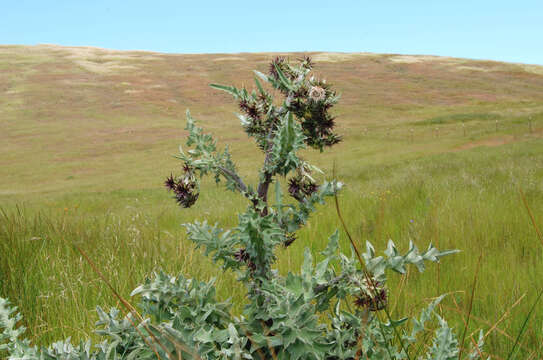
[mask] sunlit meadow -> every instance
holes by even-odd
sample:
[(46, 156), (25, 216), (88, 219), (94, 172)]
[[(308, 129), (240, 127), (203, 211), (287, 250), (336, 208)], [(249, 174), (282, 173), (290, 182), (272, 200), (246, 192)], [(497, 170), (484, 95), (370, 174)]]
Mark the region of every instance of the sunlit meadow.
[[(160, 269), (203, 279), (217, 277), (220, 298), (232, 298), (238, 313), (244, 304), (244, 292), (231, 273), (221, 273), (187, 240), (180, 224), (199, 218), (233, 227), (245, 202), (207, 181), (198, 203), (192, 209), (180, 209), (161, 183), (179, 165), (173, 157), (184, 142), (184, 112), (186, 108), (224, 145), (228, 143), (242, 174), (256, 184), (255, 164), (263, 160), (242, 132), (234, 113), (238, 111), (227, 96), (208, 87), (209, 82), (250, 84), (252, 69), (266, 70), (266, 63), (276, 54), (196, 55), (168, 55), (139, 52), (118, 52), (86, 48), (1, 46), (0, 51), (0, 151), (0, 295), (13, 301), (23, 314), (29, 337), (41, 345), (70, 335), (73, 339), (92, 337), (96, 306), (118, 306), (115, 298), (75, 249), (74, 244), (84, 250), (124, 297), (148, 275)], [(543, 239), (538, 238), (536, 227), (543, 228), (543, 67), (448, 58), (391, 55), (314, 53), (317, 74), (333, 82), (343, 95), (336, 110), (338, 129), (345, 141), (321, 156), (308, 151), (304, 156), (348, 185), (338, 198), (349, 231), (362, 246), (368, 239), (380, 250), (390, 238), (404, 250), (411, 239), (423, 249), (430, 241), (440, 248), (457, 248), (461, 253), (447, 257), (420, 276), (412, 270), (391, 288), (398, 300), (391, 308), (395, 314), (415, 314), (433, 297), (449, 292), (440, 310), (460, 332), (469, 316), (468, 337), (482, 328), (487, 336), (486, 352), (505, 358), (543, 286)], [(280, 256), (278, 269), (283, 273), (301, 267), (303, 247), (310, 246), (315, 256), (325, 247), (328, 235), (341, 226), (333, 205), (320, 208), (291, 249)], [(541, 303), (532, 315), (520, 343), (520, 358), (542, 358), (543, 310)], [(342, 229), (341, 244), (348, 251), (348, 242)]]

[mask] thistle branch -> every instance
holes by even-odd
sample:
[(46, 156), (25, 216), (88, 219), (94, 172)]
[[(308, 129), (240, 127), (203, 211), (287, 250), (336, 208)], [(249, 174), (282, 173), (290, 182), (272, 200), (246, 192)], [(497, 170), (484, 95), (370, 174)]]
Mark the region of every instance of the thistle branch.
[(239, 175), (232, 171), (222, 166), (218, 166), (219, 170), (226, 179), (229, 180), (233, 181), (236, 186), (237, 189), (242, 193), (248, 193), (248, 188)]
[[(266, 152), (266, 156), (264, 162), (263, 168), (262, 169), (263, 177), (260, 182), (258, 186), (258, 196), (267, 206), (267, 195), (270, 183), (271, 183), (273, 175), (268, 169), (271, 158), (271, 151), (273, 148), (273, 144), (271, 140), (272, 138), (272, 132), (270, 129), (270, 133), (268, 136), (268, 144)], [(267, 213), (267, 207), (263, 210)]]

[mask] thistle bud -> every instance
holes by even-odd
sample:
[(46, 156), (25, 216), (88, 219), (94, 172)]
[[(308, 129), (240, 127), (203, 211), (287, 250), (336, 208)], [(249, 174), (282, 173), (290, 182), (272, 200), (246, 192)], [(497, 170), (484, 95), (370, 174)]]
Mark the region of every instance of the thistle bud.
[(286, 59), (283, 57), (278, 56), (270, 63), (269, 68), (269, 73), (273, 78), (278, 79), (279, 77), (278, 72), (277, 74), (276, 66), (282, 69), (282, 65), (283, 67), (286, 62)]
[(173, 175), (174, 174), (170, 174), (170, 175), (166, 180), (164, 183), (165, 187), (169, 190), (173, 190), (174, 189), (176, 184)]
[(309, 197), (318, 190), (318, 185), (313, 182), (309, 178), (299, 175), (294, 177), (289, 180), (289, 186), (288, 191), (291, 196), (300, 201), (305, 197)]
[(291, 245), (296, 239), (296, 235), (293, 233), (289, 233), (285, 235), (286, 239), (283, 244), (285, 248)]
[(246, 250), (242, 248), (240, 249), (234, 253), (234, 258), (239, 262), (244, 262), (250, 270), (254, 271), (256, 270), (256, 266), (253, 261), (251, 261), (250, 257)]
[(364, 287), (359, 294), (355, 295), (355, 300), (354, 302), (356, 306), (367, 309), (373, 312), (377, 311), (382, 310), (387, 306), (388, 299), (388, 295), (386, 287), (382, 284), (374, 280), (370, 283), (364, 278)]
[(195, 177), (192, 173), (192, 167), (188, 164), (184, 164), (183, 168), (184, 172), (184, 176), (176, 179), (172, 174), (166, 179), (164, 183), (167, 189), (174, 192), (174, 197), (179, 205), (185, 208), (189, 208), (195, 203), (199, 196), (199, 194), (197, 191), (197, 185)]

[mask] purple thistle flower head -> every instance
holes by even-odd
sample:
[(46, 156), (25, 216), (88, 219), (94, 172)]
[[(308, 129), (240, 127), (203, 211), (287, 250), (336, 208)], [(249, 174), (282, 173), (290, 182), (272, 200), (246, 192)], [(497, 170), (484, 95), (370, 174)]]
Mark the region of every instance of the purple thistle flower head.
[(311, 57), (307, 56), (304, 56), (298, 60), (300, 61), (302, 67), (308, 70), (310, 70), (313, 68), (314, 64), (312, 61)]
[(284, 57), (278, 56), (270, 63), (269, 67), (269, 71), (270, 75), (276, 79), (278, 79), (279, 76), (276, 69), (277, 65), (282, 71), (286, 64), (286, 58)]
[(172, 191), (176, 194), (174, 197), (179, 205), (186, 208), (191, 207), (195, 203), (199, 196), (199, 193), (196, 191), (197, 187), (196, 181), (192, 173), (192, 168), (189, 164), (185, 163), (183, 169), (185, 173), (182, 178), (175, 178), (172, 174), (166, 179), (164, 183), (168, 190)]
[(173, 174), (169, 174), (171, 175), (166, 179), (164, 183), (165, 187), (169, 190), (173, 190), (175, 188), (176, 184), (175, 180), (173, 176)]
[(319, 186), (316, 184), (310, 181), (309, 181), (305, 183), (302, 190), (303, 192), (306, 196), (310, 196), (318, 190)]
[(195, 203), (199, 196), (199, 194), (188, 191), (184, 191), (186, 192), (177, 192), (176, 195), (176, 200), (178, 204), (185, 208), (189, 208), (190, 207)]
[(294, 177), (294, 178), (289, 179), (289, 186), (288, 191), (291, 196), (295, 197), (295, 195), (299, 193), (301, 191), (302, 185), (300, 180), (298, 177)]

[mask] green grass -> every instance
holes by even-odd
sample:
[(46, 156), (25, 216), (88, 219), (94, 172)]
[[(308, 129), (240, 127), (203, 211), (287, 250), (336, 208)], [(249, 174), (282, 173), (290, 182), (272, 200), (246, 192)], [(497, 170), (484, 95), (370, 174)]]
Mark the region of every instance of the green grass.
[(472, 114), (455, 114), (439, 116), (433, 117), (429, 119), (415, 122), (414, 125), (437, 125), (458, 123), (462, 123), (475, 120), (482, 121), (497, 120), (501, 119), (501, 116), (497, 114), (485, 113), (474, 113)]
[[(518, 189), (522, 188), (539, 223), (543, 221), (543, 192), (540, 185), (543, 178), (543, 143), (534, 140), (495, 148), (480, 148), (464, 152), (440, 154), (409, 161), (403, 160), (357, 167), (355, 158), (336, 160), (338, 176), (349, 185), (339, 200), (350, 230), (362, 246), (367, 239), (383, 250), (389, 238), (405, 249), (411, 239), (421, 248), (432, 242), (440, 248), (459, 248), (461, 253), (444, 259), (439, 266), (431, 266), (423, 276), (411, 271), (407, 289), (399, 300), (396, 315), (416, 313), (425, 299), (447, 292), (454, 292), (460, 306), (464, 309), (479, 254), (484, 255), (474, 302), (472, 330), (481, 327), (487, 329), (521, 296), (526, 296), (500, 326), (500, 330), (514, 337), (540, 286), (539, 276), (543, 271), (543, 265), (540, 261), (543, 245), (537, 238), (521, 202)], [(40, 344), (65, 336), (87, 336), (96, 318), (93, 311), (96, 305), (117, 305), (113, 296), (75, 251), (73, 243), (82, 248), (102, 269), (117, 289), (125, 296), (152, 271), (180, 272), (204, 279), (219, 275), (219, 297), (233, 297), (238, 312), (243, 302), (243, 290), (230, 275), (223, 275), (186, 240), (179, 224), (197, 218), (206, 218), (227, 227), (235, 224), (235, 209), (243, 209), (242, 201), (208, 183), (195, 209), (180, 210), (162, 189), (69, 194), (44, 200), (38, 205), (27, 199), (20, 202), (19, 208), (6, 209), (1, 219), (1, 253), (17, 255), (2, 257), (0, 292), (20, 305), (32, 338)], [(302, 233), (299, 240), (279, 257), (278, 268), (283, 272), (300, 267), (303, 247), (308, 246), (317, 254), (325, 246), (326, 238), (339, 224), (333, 206), (321, 208)], [(533, 350), (542, 339), (539, 327), (543, 320), (543, 311), (537, 309), (523, 343), (525, 348)], [(499, 354), (507, 351), (512, 341), (495, 330), (488, 339), (488, 351)], [(461, 321), (453, 309), (445, 308), (448, 319), (461, 328)], [(446, 306), (454, 307), (450, 298)]]
[[(0, 294), (20, 307), (29, 338), (40, 345), (69, 336), (75, 339), (92, 336), (96, 306), (118, 306), (116, 299), (76, 251), (75, 244), (88, 254), (124, 297), (154, 271), (178, 272), (203, 279), (217, 276), (219, 298), (233, 298), (235, 312), (242, 311), (244, 290), (231, 274), (222, 272), (188, 242), (180, 224), (202, 218), (227, 228), (236, 224), (236, 212), (246, 207), (244, 200), (205, 180), (199, 202), (191, 209), (179, 209), (161, 185), (165, 177), (180, 166), (171, 156), (183, 142), (184, 110), (188, 106), (195, 117), (224, 144), (229, 143), (242, 175), (251, 183), (258, 181), (255, 167), (263, 160), (231, 114), (236, 109), (228, 97), (207, 88), (207, 82), (249, 83), (253, 67), (264, 71), (268, 55), (242, 54), (248, 61), (213, 61), (214, 55), (140, 55), (154, 58), (126, 61), (142, 72), (122, 71), (94, 74), (65, 59), (67, 51), (34, 48), (0, 47), (7, 54), (15, 53), (13, 62), (0, 62), (14, 74), (0, 73), (0, 88), (23, 89), (0, 98), (1, 149), (0, 184)], [(440, 249), (460, 248), (461, 253), (446, 258), (420, 275), (412, 268), (399, 297), (399, 276), (391, 275), (393, 316), (418, 313), (428, 299), (449, 292), (441, 310), (460, 336), (478, 260), (482, 256), (468, 335), (480, 328), (486, 331), (507, 313), (487, 339), (487, 352), (506, 358), (541, 287), (543, 244), (537, 237), (518, 191), (522, 189), (537, 223), (543, 228), (543, 143), (542, 138), (543, 76), (524, 72), (509, 64), (462, 61), (457, 64), (484, 67), (489, 71), (456, 70), (453, 60), (396, 65), (390, 63), (391, 54), (319, 63), (318, 73), (337, 84), (344, 96), (337, 110), (339, 132), (344, 134), (344, 142), (323, 154), (307, 151), (303, 156), (330, 174), (335, 163), (337, 177), (348, 185), (338, 199), (349, 230), (362, 247), (367, 239), (379, 250), (391, 239), (404, 250), (411, 239), (422, 249), (432, 242)], [(282, 273), (301, 267), (303, 248), (309, 246), (317, 258), (331, 232), (341, 227), (333, 205), (321, 206), (292, 246), (279, 252), (277, 267)], [(543, 357), (543, 307), (536, 307), (518, 348), (517, 358)], [(97, 65), (107, 65), (106, 60), (84, 56)], [(126, 87), (145, 90), (141, 93), (124, 94)], [(342, 230), (342, 246), (348, 251), (348, 242)], [(527, 122), (532, 116), (532, 133)]]

